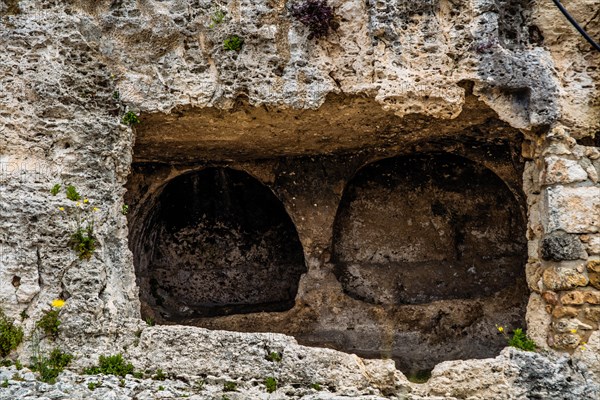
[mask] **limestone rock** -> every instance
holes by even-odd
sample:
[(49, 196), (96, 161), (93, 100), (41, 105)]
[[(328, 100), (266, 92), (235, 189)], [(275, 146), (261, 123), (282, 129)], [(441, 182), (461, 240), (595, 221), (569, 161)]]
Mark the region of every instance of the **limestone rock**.
[(587, 179), (588, 174), (577, 161), (558, 157), (548, 157), (546, 160), (546, 168), (544, 176), (544, 184), (548, 185), (557, 184), (565, 184), (583, 181)]
[(543, 272), (543, 281), (545, 286), (550, 290), (556, 291), (569, 289), (582, 286), (586, 286), (588, 284), (589, 280), (585, 273), (580, 272), (576, 269), (569, 266), (554, 266), (547, 269)]
[(600, 229), (600, 187), (571, 187), (558, 186), (545, 189), (547, 214), (545, 217), (545, 231), (550, 232), (557, 230), (563, 230), (569, 233), (597, 233)]

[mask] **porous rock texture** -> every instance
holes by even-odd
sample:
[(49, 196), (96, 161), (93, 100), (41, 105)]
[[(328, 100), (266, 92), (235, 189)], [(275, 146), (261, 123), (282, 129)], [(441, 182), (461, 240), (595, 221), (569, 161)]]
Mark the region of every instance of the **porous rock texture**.
[[(308, 40), (308, 30), (290, 17), (286, 1), (101, 1), (4, 0), (0, 2), (0, 307), (29, 334), (53, 298), (66, 298), (57, 343), (43, 343), (44, 350), (56, 345), (76, 355), (74, 369), (94, 363), (100, 354), (123, 352), (139, 369), (159, 366), (169, 373), (214, 376), (215, 387), (222, 381), (263, 379), (270, 371), (265, 348), (284, 352), (278, 376), (284, 386), (318, 379), (332, 396), (395, 396), (399, 398), (598, 398), (599, 359), (593, 355), (600, 351), (600, 151), (595, 136), (600, 127), (599, 58), (548, 1), (331, 1), (338, 28), (323, 40)], [(171, 179), (206, 167), (234, 167), (245, 171), (276, 190), (298, 231), (308, 272), (300, 278), (295, 308), (316, 318), (317, 332), (324, 336), (332, 326), (345, 331), (353, 324), (367, 333), (378, 332), (396, 344), (393, 347), (419, 349), (420, 363), (435, 341), (427, 340), (430, 331), (468, 342), (481, 331), (480, 346), (488, 339), (497, 353), (501, 336), (492, 334), (494, 314), (505, 308), (494, 296), (515, 301), (515, 313), (505, 319), (515, 329), (527, 304), (527, 327), (540, 348), (548, 348), (549, 356), (505, 350), (496, 358), (447, 362), (435, 366), (430, 380), (425, 386), (410, 384), (392, 361), (362, 360), (355, 355), (297, 345), (292, 337), (277, 334), (228, 333), (193, 326), (146, 326), (141, 317), (155, 311), (138, 293), (145, 288), (136, 280), (138, 242), (157, 194)], [(528, 289), (495, 293), (487, 304), (485, 299), (475, 299), (477, 314), (451, 303), (426, 305), (436, 312), (415, 313), (413, 335), (408, 321), (396, 332), (393, 309), (361, 303), (343, 291), (332, 259), (336, 212), (346, 186), (356, 172), (374, 161), (416, 153), (450, 153), (483, 165), (503, 181), (526, 222), (527, 256), (524, 279)], [(98, 248), (90, 260), (82, 260), (67, 246), (78, 206), (64, 198), (64, 186), (72, 183), (96, 208)], [(260, 331), (279, 331), (288, 322), (277, 314), (190, 322), (191, 325), (250, 331), (255, 318), (262, 323)], [(594, 38), (600, 37), (600, 23), (592, 11), (600, 8), (595, 0), (564, 3)], [(241, 51), (226, 51), (222, 42), (233, 34), (245, 39)], [(133, 128), (120, 123), (126, 111), (141, 113), (141, 126)], [(331, 342), (315, 344), (337, 346), (348, 337), (329, 330)], [(29, 340), (12, 356), (26, 359), (32, 354)], [(122, 214), (126, 183), (131, 211), (127, 218)], [(437, 354), (462, 348), (454, 344), (438, 345)], [(10, 387), (0, 388), (0, 396), (16, 396)], [(48, 390), (40, 384), (22, 397)], [(56, 197), (49, 190), (56, 183), (64, 185)], [(218, 9), (226, 15), (221, 23), (213, 22)], [(464, 316), (477, 315), (480, 319), (463, 321)]]

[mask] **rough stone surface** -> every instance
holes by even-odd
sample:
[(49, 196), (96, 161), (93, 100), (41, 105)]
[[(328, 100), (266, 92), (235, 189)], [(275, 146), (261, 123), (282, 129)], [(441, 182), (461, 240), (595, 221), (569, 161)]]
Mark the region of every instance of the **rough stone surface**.
[[(549, 1), (331, 1), (338, 29), (325, 39), (309, 41), (307, 28), (291, 17), (286, 2), (265, 0), (212, 2), (191, 0), (103, 1), (5, 0), (0, 2), (0, 295), (0, 307), (29, 334), (54, 298), (65, 298), (58, 345), (77, 354), (79, 362), (127, 349), (136, 365), (161, 364), (166, 369), (202, 368), (190, 354), (199, 347), (220, 380), (230, 371), (254, 377), (263, 365), (257, 361), (263, 349), (245, 348), (253, 357), (238, 356), (227, 346), (232, 334), (189, 327), (156, 328), (141, 335), (146, 351), (134, 350), (143, 324), (139, 290), (130, 240), (137, 222), (146, 223), (140, 206), (170, 179), (203, 166), (238, 167), (275, 188), (299, 234), (307, 271), (298, 282), (298, 301), (290, 313), (240, 314), (202, 323), (215, 329), (311, 331), (304, 342), (348, 349), (367, 343), (373, 348), (413, 351), (431, 366), (428, 352), (450, 358), (472, 357), (487, 351), (497, 354), (502, 345), (493, 325), (501, 318), (522, 325), (525, 291), (501, 291), (496, 301), (453, 299), (430, 303), (422, 308), (391, 309), (345, 297), (332, 269), (332, 228), (344, 187), (359, 168), (383, 158), (426, 152), (444, 152), (464, 157), (491, 170), (513, 194), (523, 216), (528, 215), (529, 262), (540, 262), (542, 234), (560, 230), (581, 236), (588, 254), (599, 254), (597, 236), (600, 230), (599, 143), (592, 135), (600, 129), (599, 53), (595, 53)], [(566, 358), (506, 353), (495, 359), (442, 364), (428, 386), (408, 385), (390, 361), (366, 361), (329, 350), (297, 350), (317, 364), (285, 367), (289, 377), (322, 370), (335, 388), (330, 397), (388, 390), (398, 394), (410, 387), (415, 398), (598, 398), (596, 384), (576, 362), (572, 367)], [(97, 250), (89, 261), (80, 260), (69, 247), (77, 205), (65, 199), (64, 186), (72, 183), (97, 209)], [(586, 271), (543, 263), (542, 284), (554, 290), (567, 290), (587, 284)], [(600, 37), (600, 22), (588, 11), (597, 7), (597, 0), (571, 2), (567, 6), (593, 37)], [(550, 331), (550, 345), (576, 350), (585, 336)], [(571, 161), (542, 179), (546, 158), (577, 161), (588, 177)], [(545, 323), (540, 313), (552, 306), (536, 299), (529, 306), (532, 323)], [(129, 110), (141, 113), (142, 124), (134, 128), (123, 125), (120, 118)], [(241, 51), (226, 51), (222, 42), (234, 34), (244, 38)], [(24, 389), (39, 399), (47, 388), (32, 384)], [(125, 188), (143, 163), (146, 177)], [(262, 335), (238, 333), (240, 341), (262, 341)], [(15, 353), (26, 360), (32, 349), (25, 343)], [(126, 190), (131, 208), (129, 220), (122, 214)], [(179, 365), (173, 346), (191, 361)], [(211, 23), (218, 9), (226, 15), (221, 23)], [(64, 189), (53, 197), (48, 190), (59, 182)], [(457, 346), (429, 339), (450, 337)], [(273, 340), (295, 348), (290, 338)], [(389, 351), (370, 355), (377, 358), (393, 356)], [(529, 160), (524, 180), (522, 155)], [(520, 311), (506, 313), (508, 303)], [(235, 364), (243, 358), (256, 365)], [(166, 176), (155, 179), (149, 169)], [(183, 342), (188, 335), (202, 341)], [(150, 385), (144, 396), (155, 396)]]
[(551, 232), (557, 230), (562, 230), (569, 233), (594, 233), (600, 231), (600, 187), (572, 187), (556, 186), (545, 190), (547, 209), (545, 224), (546, 232)]
[(569, 234), (562, 232), (553, 232), (543, 237), (541, 248), (541, 252), (543, 259), (547, 260), (558, 261), (569, 260), (586, 259), (587, 255), (581, 242), (577, 235)]

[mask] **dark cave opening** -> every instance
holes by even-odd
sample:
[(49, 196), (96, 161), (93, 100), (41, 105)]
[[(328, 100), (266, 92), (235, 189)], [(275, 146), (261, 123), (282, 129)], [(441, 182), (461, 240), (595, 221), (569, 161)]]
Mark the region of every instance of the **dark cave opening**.
[(302, 248), (295, 227), (278, 198), (265, 186), (245, 172), (227, 168), (208, 168), (197, 172), (186, 173), (169, 181), (157, 195), (152, 209), (148, 215), (142, 241), (145, 257), (138, 257), (138, 280), (141, 290), (141, 298), (156, 319), (175, 322), (184, 318), (209, 317), (258, 312), (284, 311), (293, 307), (300, 277), (306, 270)]

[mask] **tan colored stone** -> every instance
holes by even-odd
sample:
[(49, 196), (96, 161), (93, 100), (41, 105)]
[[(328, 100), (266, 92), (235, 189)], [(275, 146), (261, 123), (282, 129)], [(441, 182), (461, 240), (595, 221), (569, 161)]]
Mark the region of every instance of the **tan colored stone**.
[(529, 287), (532, 291), (536, 292), (540, 292), (541, 288), (542, 270), (543, 272), (540, 262), (535, 262), (531, 263), (526, 263), (526, 279)]
[(577, 315), (579, 311), (577, 308), (573, 307), (572, 307), (559, 306), (555, 307), (551, 315), (555, 318), (573, 317), (577, 316)]
[(584, 310), (584, 315), (585, 319), (596, 322), (600, 322), (600, 307), (596, 307), (592, 306), (590, 307), (586, 307)]
[(550, 267), (543, 272), (543, 282), (546, 288), (553, 290), (564, 290), (574, 288), (580, 286), (585, 286), (588, 284), (589, 280), (587, 276), (570, 267)]
[(558, 295), (554, 292), (550, 291), (546, 291), (542, 293), (542, 297), (546, 303), (553, 305), (556, 305), (558, 302)]
[(589, 276), (590, 284), (595, 288), (600, 290), (600, 273), (592, 272), (591, 272), (587, 275)]
[(577, 347), (581, 341), (581, 337), (579, 335), (571, 333), (560, 333), (562, 334), (557, 334), (553, 336), (553, 341), (554, 345), (553, 347), (561, 349), (573, 349)]
[(584, 300), (586, 303), (593, 304), (600, 304), (600, 292), (594, 291), (588, 291), (584, 293)]
[(600, 260), (589, 260), (587, 264), (587, 267), (589, 271), (596, 272), (600, 272)]
[(574, 290), (562, 295), (560, 299), (563, 304), (572, 305), (580, 305), (584, 303), (585, 301), (585, 297), (583, 292)]

